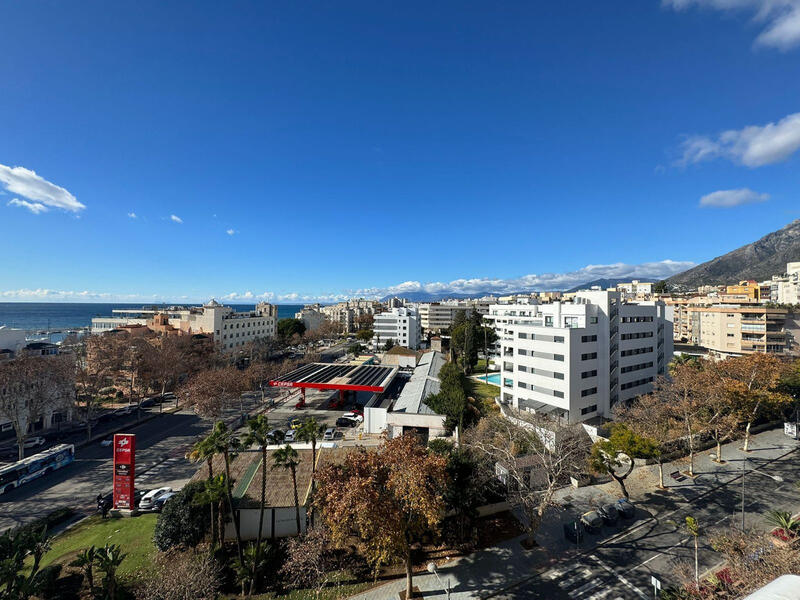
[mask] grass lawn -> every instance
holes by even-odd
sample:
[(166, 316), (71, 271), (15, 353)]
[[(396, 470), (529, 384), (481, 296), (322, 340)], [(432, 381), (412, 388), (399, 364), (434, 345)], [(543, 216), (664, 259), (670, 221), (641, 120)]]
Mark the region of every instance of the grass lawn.
[(487, 411), (487, 412), (497, 410), (497, 406), (494, 402), (494, 398), (500, 395), (500, 387), (473, 379), (469, 379), (469, 383), (472, 387), (472, 395), (483, 403)]
[[(478, 359), (477, 364), (473, 370), (473, 373), (477, 374), (481, 374), (485, 373), (486, 367), (486, 359)], [(489, 362), (490, 367), (495, 363), (491, 359)], [(491, 367), (490, 370), (491, 373)]]
[(74, 527), (57, 536), (53, 540), (51, 550), (45, 554), (42, 560), (42, 567), (54, 563), (59, 563), (66, 566), (73, 560), (79, 551), (94, 545), (102, 548), (106, 543), (119, 545), (127, 556), (121, 564), (119, 571), (122, 575), (131, 573), (149, 564), (157, 553), (152, 541), (157, 515), (150, 513), (131, 518), (121, 518), (103, 519), (98, 516), (89, 517)]

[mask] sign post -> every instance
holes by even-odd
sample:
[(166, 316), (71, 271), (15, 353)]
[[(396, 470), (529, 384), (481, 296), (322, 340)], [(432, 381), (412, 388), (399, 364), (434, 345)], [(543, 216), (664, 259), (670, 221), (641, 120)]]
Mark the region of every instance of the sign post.
[(117, 510), (131, 511), (135, 510), (135, 491), (134, 487), (135, 471), (135, 434), (114, 434), (114, 450), (113, 461), (114, 465), (113, 484), (113, 508)]
[(654, 576), (651, 576), (651, 582), (654, 588), (654, 598), (658, 600), (659, 592), (661, 589), (661, 583), (659, 579)]

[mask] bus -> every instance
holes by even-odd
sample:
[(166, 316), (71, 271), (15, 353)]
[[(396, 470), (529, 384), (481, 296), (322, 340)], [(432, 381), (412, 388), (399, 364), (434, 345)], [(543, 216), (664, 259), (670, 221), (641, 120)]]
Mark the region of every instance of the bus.
[(48, 474), (53, 471), (69, 465), (74, 459), (74, 444), (62, 444), (53, 447), (14, 463), (0, 468), (0, 495), (10, 491), (28, 482)]

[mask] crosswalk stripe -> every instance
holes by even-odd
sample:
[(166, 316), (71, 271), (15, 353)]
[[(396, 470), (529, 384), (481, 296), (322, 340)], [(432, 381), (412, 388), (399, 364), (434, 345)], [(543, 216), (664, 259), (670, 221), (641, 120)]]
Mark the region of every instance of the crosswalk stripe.
[(590, 581), (586, 583), (578, 588), (570, 591), (570, 595), (574, 597), (578, 596), (598, 586), (602, 583), (602, 580), (598, 578), (595, 578)]
[(586, 600), (601, 600), (614, 591), (613, 588), (609, 587), (604, 590), (597, 592), (586, 598)]
[(572, 564), (550, 569), (542, 575), (548, 579), (552, 580), (563, 576), (582, 566), (580, 563), (576, 563)]
[(583, 568), (580, 572), (562, 581), (558, 582), (559, 587), (564, 588), (570, 587), (580, 580), (592, 575), (592, 571), (587, 568)]

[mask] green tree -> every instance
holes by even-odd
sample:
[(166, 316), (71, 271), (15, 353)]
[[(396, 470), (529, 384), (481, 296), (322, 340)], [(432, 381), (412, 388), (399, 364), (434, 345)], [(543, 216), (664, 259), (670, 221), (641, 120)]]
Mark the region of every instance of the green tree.
[(277, 321), (277, 332), (278, 336), (285, 340), (291, 339), (294, 335), (302, 336), (306, 332), (306, 327), (302, 320), (294, 318), (284, 318)]
[(634, 467), (634, 458), (644, 459), (656, 457), (658, 453), (658, 447), (656, 443), (649, 439), (635, 433), (627, 425), (620, 423), (612, 424), (611, 433), (608, 440), (598, 440), (592, 447), (589, 459), (590, 468), (595, 472), (610, 475), (620, 486), (623, 495), (627, 500), (629, 496), (624, 481), (631, 473)]
[(288, 443), (284, 448), (276, 450), (273, 455), (273, 469), (278, 468), (288, 469), (291, 474), (293, 487), (295, 510), (296, 508), (296, 522), (298, 534), (302, 532), (300, 521), (300, 517), (298, 493), (296, 474), (296, 469), (299, 463), (298, 454)]
[(659, 294), (666, 294), (669, 290), (669, 286), (666, 280), (660, 280), (653, 285), (653, 292)]
[(211, 509), (210, 513), (211, 517), (210, 521), (212, 534), (211, 539), (212, 548), (216, 545), (216, 538), (214, 535), (214, 512), (213, 508), (216, 504), (217, 510), (216, 529), (218, 533), (220, 546), (224, 545), (225, 537), (224, 523), (225, 519), (225, 502), (227, 498), (227, 486), (225, 474), (221, 473), (203, 482), (203, 490), (196, 495), (193, 499), (193, 503), (198, 506), (210, 505)]
[(468, 396), (468, 380), (462, 371), (453, 361), (444, 363), (439, 373), (440, 387), (439, 393), (428, 396), (424, 402), (437, 413), (447, 417), (445, 425), (450, 432), (457, 428), (459, 440), (463, 429), (476, 423), (482, 416), (480, 405), (472, 398)]
[(395, 344), (394, 340), (390, 338), (386, 342), (383, 347), (383, 350), (388, 352), (390, 350), (395, 346)]
[(372, 329), (361, 329), (356, 333), (356, 337), (363, 342), (368, 343), (373, 337), (374, 333)]
[(70, 566), (80, 568), (83, 573), (90, 594), (93, 594), (94, 586), (93, 568), (95, 563), (95, 559), (96, 547), (93, 545), (88, 548), (81, 550), (76, 557), (70, 564)]
[(353, 355), (357, 356), (361, 354), (363, 350), (363, 346), (359, 343), (351, 344), (348, 348), (348, 352)]
[[(262, 455), (261, 466), (262, 475), (260, 495), (260, 508), (258, 532), (257, 536), (256, 549), (261, 549), (262, 545), (262, 539), (263, 525), (266, 502), (267, 456), (267, 447), (271, 441), (269, 420), (265, 414), (260, 414), (247, 422), (248, 431), (244, 441), (245, 446), (257, 445), (260, 450)], [(255, 575), (251, 578), (250, 585), (250, 594), (254, 594), (257, 578)]]
[(119, 588), (118, 570), (121, 564), (127, 555), (121, 551), (120, 546), (115, 544), (106, 544), (104, 548), (96, 549), (95, 558), (98, 570), (103, 574), (103, 585), (106, 595), (109, 600), (117, 600)]
[(471, 373), (478, 361), (478, 353), (480, 348), (487, 348), (495, 343), (497, 337), (494, 329), (484, 326), (483, 317), (475, 311), (468, 319), (463, 311), (458, 311), (455, 316), (451, 328), (451, 348), (455, 360), (460, 360), (465, 373)]
[[(204, 509), (206, 488), (207, 481), (195, 481), (187, 484), (165, 504), (162, 511), (159, 515), (154, 529), (153, 542), (160, 551), (165, 551), (174, 547), (193, 547), (200, 543), (213, 523), (213, 510), (211, 515)], [(212, 548), (216, 542), (212, 540)], [(220, 497), (214, 498), (218, 502)]]
[(26, 600), (40, 591), (44, 583), (43, 572), (40, 568), (41, 561), (44, 555), (50, 548), (51, 540), (46, 531), (46, 526), (40, 529), (22, 528), (13, 532), (8, 529), (0, 538), (0, 588), (1, 598), (12, 600)]
[[(225, 486), (226, 498), (229, 512), (233, 521), (237, 545), (237, 553), (240, 560), (242, 559), (242, 544), (239, 521), (233, 506), (231, 468), (231, 461), (236, 455), (241, 446), (241, 442), (234, 431), (230, 430), (224, 422), (218, 421), (209, 437), (209, 442), (213, 448), (215, 454), (221, 454), (224, 460), (225, 476)], [(224, 539), (224, 529), (220, 534), (221, 539)]]

